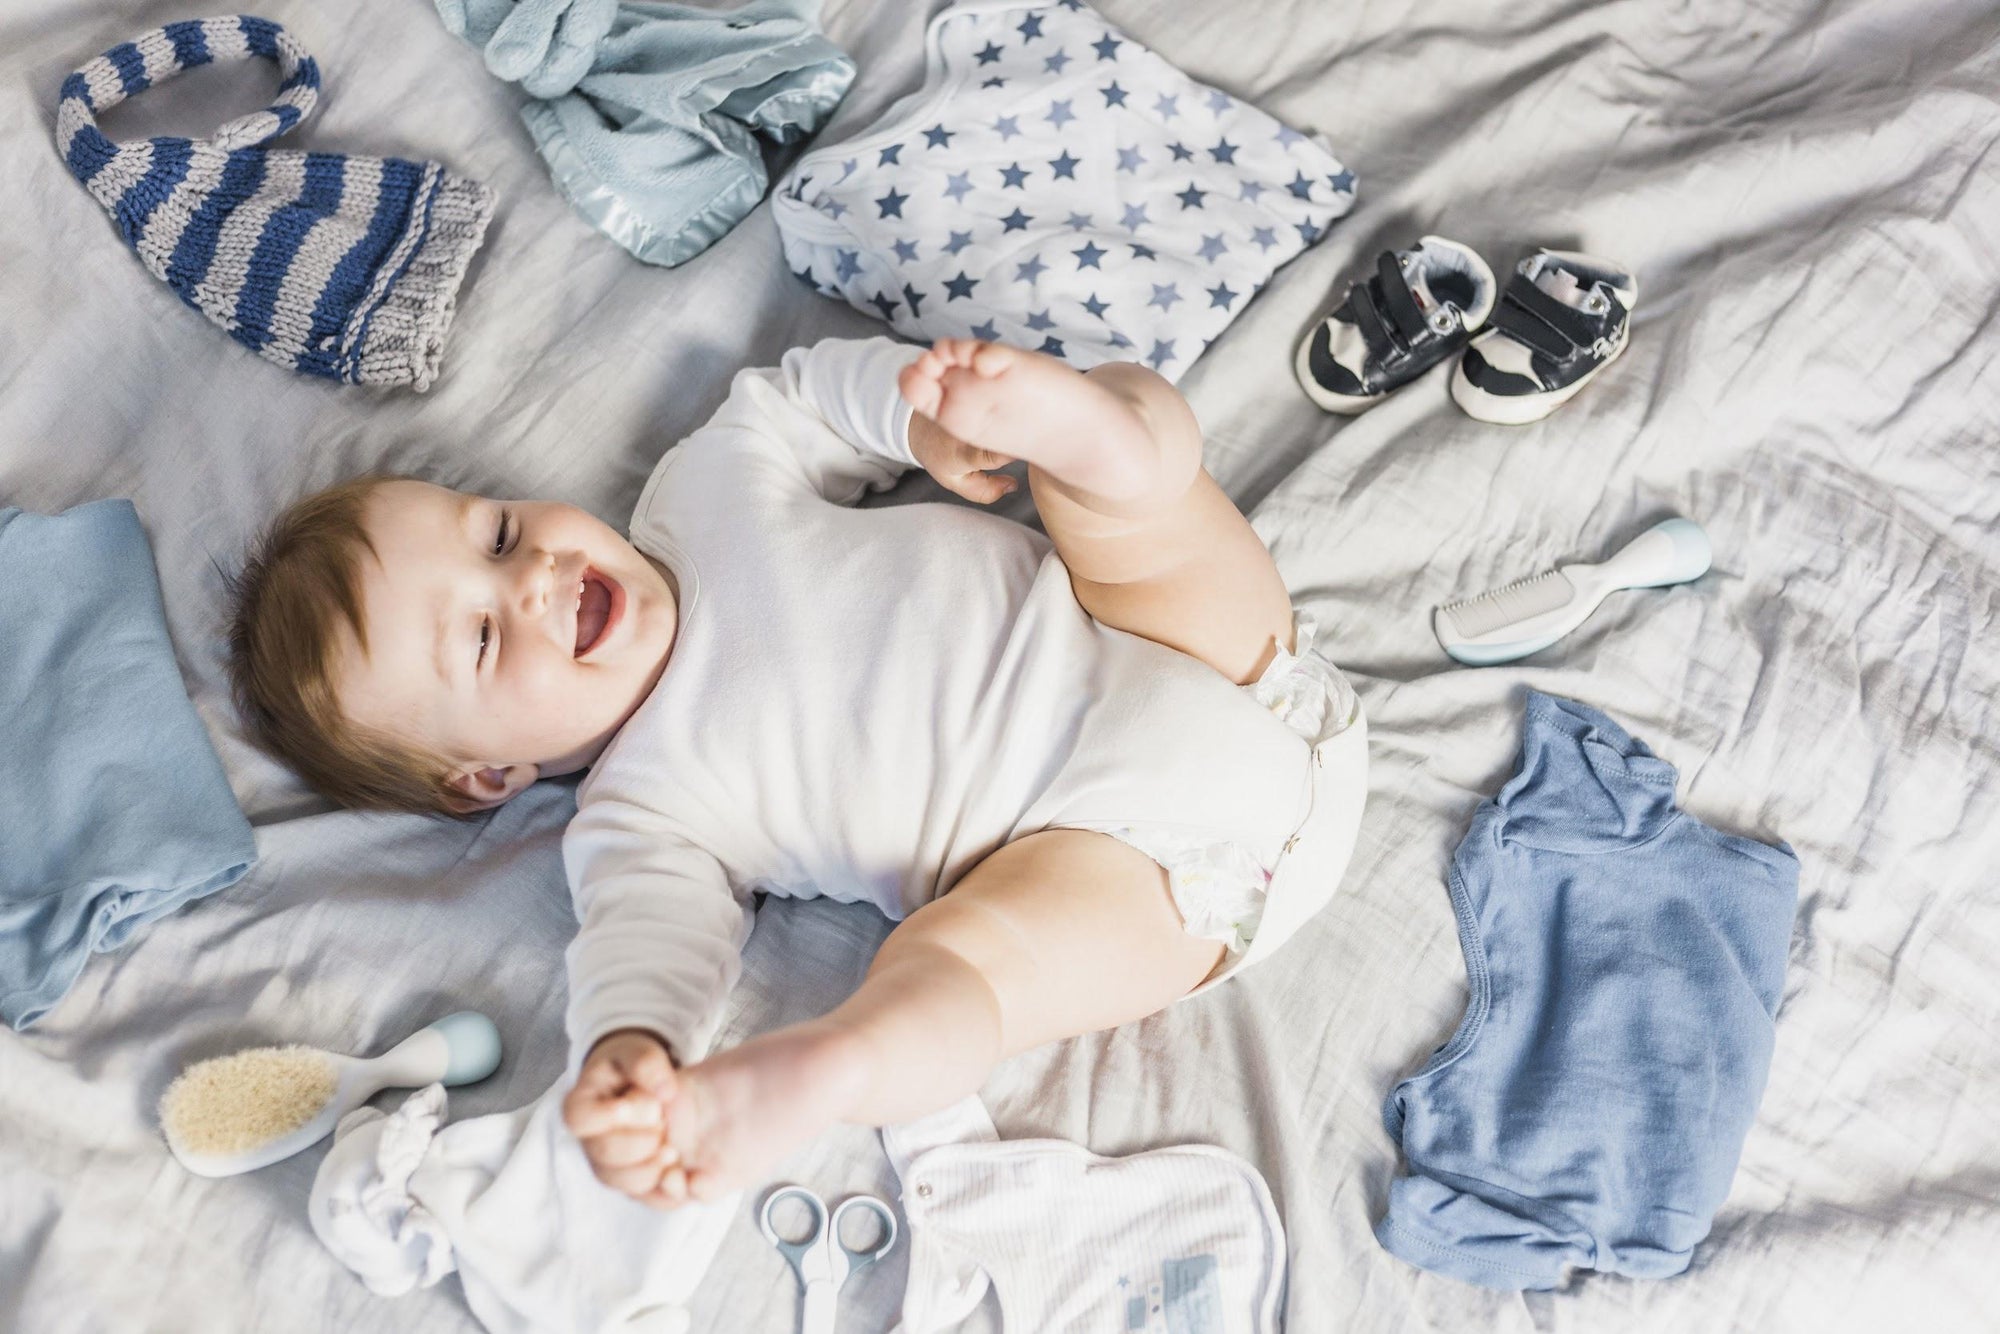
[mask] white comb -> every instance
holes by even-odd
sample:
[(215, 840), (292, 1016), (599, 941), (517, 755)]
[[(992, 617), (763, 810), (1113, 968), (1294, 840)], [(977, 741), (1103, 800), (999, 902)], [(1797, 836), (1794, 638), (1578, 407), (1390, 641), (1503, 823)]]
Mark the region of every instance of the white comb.
[(1620, 590), (1662, 586), (1691, 581), (1709, 570), (1712, 556), (1708, 537), (1698, 525), (1684, 518), (1671, 518), (1653, 526), (1604, 562), (1568, 564), (1469, 598), (1441, 605), (1434, 612), (1433, 627), (1440, 644), (1452, 658), (1468, 665), (1490, 665), (1519, 659), (1548, 646), (1583, 623), (1610, 593)]

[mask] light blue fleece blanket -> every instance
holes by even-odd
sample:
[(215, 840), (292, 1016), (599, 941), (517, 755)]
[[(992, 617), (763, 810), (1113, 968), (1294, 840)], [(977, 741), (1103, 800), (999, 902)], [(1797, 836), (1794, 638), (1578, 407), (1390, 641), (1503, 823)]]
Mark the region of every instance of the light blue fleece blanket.
[(648, 0), (434, 0), (446, 28), (481, 49), (489, 71), (536, 97), (521, 113), (561, 192), (585, 218), (643, 261), (676, 266), (712, 245), (760, 202), (768, 186), (758, 135), (780, 144), (812, 134), (847, 92), (856, 68), (815, 26), (820, 0), (756, 0), (727, 12)]
[(51, 517), (0, 507), (0, 1018), (23, 1029), (62, 999), (91, 952), (116, 949), (149, 921), (240, 880), (256, 855), (253, 837), (182, 682), (167, 631), (152, 553), (131, 502), (107, 499)]

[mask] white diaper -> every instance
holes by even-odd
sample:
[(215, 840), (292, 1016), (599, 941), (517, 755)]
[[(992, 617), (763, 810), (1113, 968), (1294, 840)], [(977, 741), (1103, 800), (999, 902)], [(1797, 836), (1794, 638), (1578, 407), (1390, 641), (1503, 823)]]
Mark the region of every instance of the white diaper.
[[(1233, 968), (1250, 947), (1263, 920), (1275, 869), (1287, 846), (1256, 848), (1239, 841), (1215, 841), (1211, 834), (1165, 827), (1093, 826), (1148, 855), (1168, 871), (1171, 893), (1189, 934), (1223, 943), (1230, 953), (1216, 978)], [(1258, 680), (1242, 688), (1317, 749), (1362, 721), (1358, 698), (1341, 672), (1312, 647), (1319, 628), (1311, 617), (1300, 612), (1295, 619), (1295, 652), (1280, 649)], [(1358, 806), (1363, 793), (1343, 794)]]

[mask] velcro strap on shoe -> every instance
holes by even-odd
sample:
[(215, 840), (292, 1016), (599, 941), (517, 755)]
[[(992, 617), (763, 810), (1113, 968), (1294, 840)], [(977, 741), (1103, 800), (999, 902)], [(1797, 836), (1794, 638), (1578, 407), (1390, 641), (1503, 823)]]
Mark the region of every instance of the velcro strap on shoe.
[(1492, 321), (1494, 327), (1512, 336), (1553, 361), (1566, 362), (1595, 341), (1601, 332), (1597, 323), (1584, 313), (1552, 297), (1524, 275), (1518, 273), (1508, 282)]
[(1407, 355), (1409, 347), (1379, 307), (1373, 295), (1373, 283), (1363, 282), (1355, 284), (1350, 293), (1348, 302), (1367, 348), (1378, 357), (1395, 358)]
[(1427, 319), (1419, 307), (1410, 289), (1397, 254), (1386, 250), (1377, 259), (1377, 280), (1388, 315), (1399, 331), (1405, 343), (1416, 344), (1431, 333)]

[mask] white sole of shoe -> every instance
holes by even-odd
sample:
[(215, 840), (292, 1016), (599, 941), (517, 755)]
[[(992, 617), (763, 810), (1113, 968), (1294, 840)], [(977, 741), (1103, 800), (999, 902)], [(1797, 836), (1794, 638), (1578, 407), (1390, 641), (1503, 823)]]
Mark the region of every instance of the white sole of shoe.
[(1454, 365), (1451, 383), (1451, 397), (1467, 415), (1490, 424), (1523, 425), (1543, 419), (1565, 403), (1621, 357), (1630, 340), (1628, 324), (1627, 335), (1604, 361), (1578, 380), (1560, 390), (1528, 395), (1493, 395), (1470, 383), (1463, 371), (1462, 360)]
[(1295, 371), (1298, 382), (1310, 400), (1324, 411), (1347, 416), (1358, 415), (1386, 399), (1387, 393), (1371, 396), (1352, 396), (1333, 393), (1318, 384), (1312, 376), (1310, 364), (1310, 348), (1320, 326), (1315, 326), (1299, 344), (1295, 357)]

